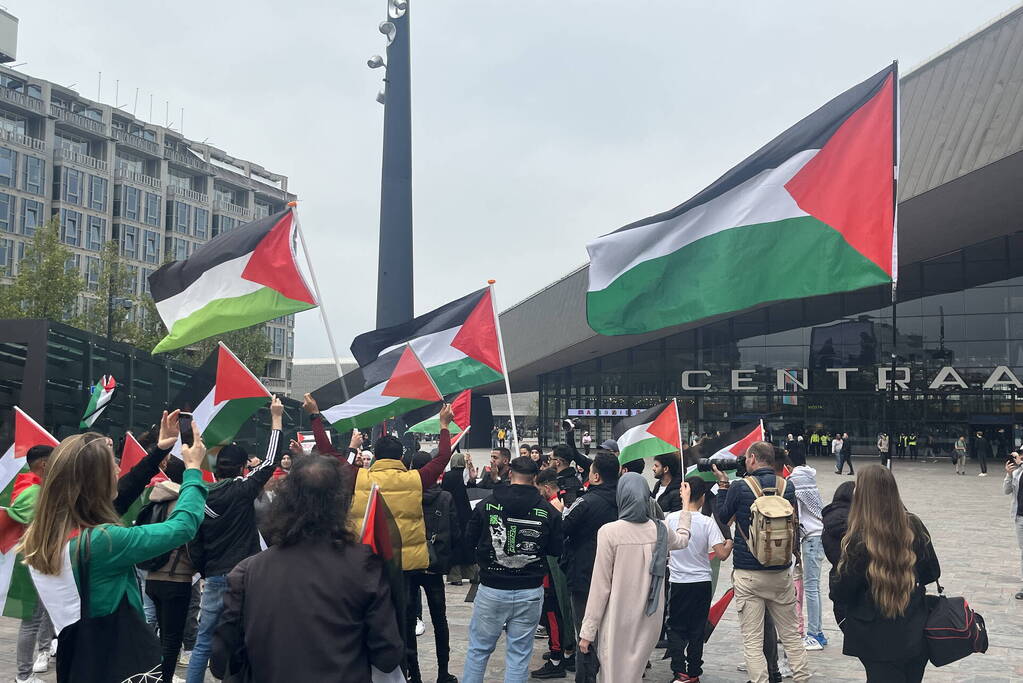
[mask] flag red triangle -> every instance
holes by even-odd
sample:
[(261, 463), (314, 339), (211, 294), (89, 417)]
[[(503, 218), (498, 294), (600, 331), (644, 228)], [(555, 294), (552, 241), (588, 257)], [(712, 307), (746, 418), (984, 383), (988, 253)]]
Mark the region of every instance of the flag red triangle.
[(14, 520), (8, 514), (6, 509), (0, 507), (0, 553), (6, 554), (17, 544), (24, 532), (27, 526)]
[(484, 294), (477, 305), (464, 321), (460, 329), (451, 342), (452, 347), (461, 351), (471, 358), (478, 361), (500, 373), (502, 369), (499, 345), (490, 290), (488, 289)]
[(31, 447), (38, 445), (50, 445), (56, 447), (60, 442), (56, 439), (19, 408), (15, 405), (15, 435), (14, 458), (24, 458)]
[(293, 242), (294, 214), (290, 209), (258, 244), (252, 253), (242, 273), (242, 278), (265, 286), (278, 292), (289, 299), (316, 305), (316, 299), (306, 284), (296, 262)]
[(241, 363), (222, 342), (218, 348), (218, 356), (215, 387), (214, 388), (214, 403), (218, 404), (224, 401), (236, 399), (265, 397), (270, 396), (269, 392), (245, 365)]
[(370, 493), (366, 514), (364, 521), (361, 542), (371, 548), (374, 553), (379, 555), (385, 560), (391, 560), (393, 556), (393, 547), (391, 542), (389, 528), (380, 498), (379, 488), (374, 486)]
[(411, 347), (407, 345), (404, 350), (390, 378), (385, 385), (381, 393), (385, 396), (430, 401), (438, 401), (443, 399), (432, 379)]
[(123, 477), (126, 474), (137, 464), (143, 460), (146, 455), (146, 451), (131, 433), (126, 433), (120, 462), (119, 477)]
[(655, 437), (672, 445), (680, 451), (681, 445), (679, 441), (679, 427), (678, 414), (675, 402), (673, 401), (669, 403), (647, 428), (647, 432)]
[(465, 390), (456, 397), (451, 404), (453, 413), (453, 421), (463, 430), (467, 429), (471, 422), (471, 390)]
[(745, 455), (751, 445), (756, 442), (764, 440), (764, 435), (762, 421), (745, 437), (731, 446), (728, 450), (732, 453), (737, 456)]

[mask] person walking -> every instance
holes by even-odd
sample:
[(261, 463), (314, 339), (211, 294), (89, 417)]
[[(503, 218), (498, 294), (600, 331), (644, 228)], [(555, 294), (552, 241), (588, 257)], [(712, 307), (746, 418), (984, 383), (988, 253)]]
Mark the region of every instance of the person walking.
[(454, 453), (450, 461), (451, 469), (443, 475), (441, 488), (451, 494), (457, 521), (457, 527), (452, 555), (452, 565), (447, 577), (450, 585), (461, 586), (465, 579), (473, 583), (476, 577), (475, 558), (475, 547), (466, 539), (466, 528), (472, 513), (472, 508), (469, 501), (467, 488), (475, 486), (475, 469), (472, 465), (471, 454)]
[(960, 435), (956, 440), (953, 451), (953, 458), (955, 465), (955, 473), (959, 475), (966, 475), (965, 468), (967, 453), (967, 440), (965, 435)]
[[(649, 503), (651, 494), (643, 475), (629, 472), (620, 477), (617, 488), (618, 520), (602, 526), (597, 535), (597, 548), (589, 594), (579, 636), (578, 650), (588, 654), (595, 641), (600, 670), (597, 676), (597, 682), (640, 681), (649, 657), (658, 639), (663, 623), (665, 576), (669, 551), (685, 548), (689, 541), (692, 514), (688, 509), (680, 511), (676, 529), (671, 528), (663, 522), (651, 519)], [(690, 485), (683, 480), (680, 485), (680, 500), (687, 506), (690, 500)]]
[(854, 475), (852, 460), (852, 441), (848, 433), (846, 432), (841, 435), (842, 446), (840, 454), (840, 459), (838, 469), (840, 473), (843, 470), (846, 463), (848, 463), (849, 470), (848, 475)]
[(888, 435), (883, 432), (879, 434), (876, 444), (880, 460), (882, 465), (890, 466), (889, 460), (890, 456), (889, 448), (890, 444)]
[(978, 461), (981, 472), (977, 475), (982, 477), (987, 476), (987, 462), (988, 458), (992, 457), (992, 451), (991, 444), (982, 431), (978, 430), (975, 435), (974, 446), (974, 456)]
[[(1007, 495), (1013, 496), (1010, 508), (1010, 515), (1016, 531), (1017, 539), (1021, 553), (1021, 577), (1023, 577), (1023, 484), (1021, 484), (1021, 475), (1023, 475), (1023, 456), (1018, 452), (1011, 452), (1011, 460), (1006, 462), (1005, 467), (1006, 476), (1003, 482), (1003, 492)], [(1013, 596), (1018, 600), (1023, 600), (1023, 588)]]
[(281, 482), (270, 508), (271, 547), (242, 561), (229, 573), (220, 625), (215, 635), (211, 668), (216, 678), (257, 683), (284, 681), (372, 680), (371, 666), (385, 673), (395, 671), (403, 659), (403, 643), (382, 561), (368, 546), (358, 542), (348, 521), (350, 490), (338, 459), (319, 455), (298, 459), (288, 476)]
[(817, 483), (815, 469), (808, 467), (804, 461), (792, 461), (795, 466), (789, 477), (789, 482), (795, 489), (797, 504), (802, 570), (803, 591), (806, 604), (806, 632), (804, 643), (807, 650), (819, 650), (826, 646), (828, 642), (823, 632), (821, 619), (822, 603), (820, 592), (820, 574), (822, 561), (824, 556), (821, 537), (823, 530), (823, 510), (824, 506)]
[(581, 438), (582, 447), (585, 455), (589, 456), (590, 451), (592, 444), (592, 437), (588, 431), (584, 431)]
[(840, 434), (836, 434), (835, 438), (831, 441), (831, 451), (835, 461), (835, 474), (841, 474), (843, 467), (842, 451), (843, 451), (844, 442)]
[(924, 523), (904, 508), (894, 476), (885, 468), (873, 465), (861, 469), (858, 475), (845, 537), (842, 542), (842, 555), (831, 591), (831, 600), (843, 605), (847, 615), (841, 625), (844, 635), (843, 654), (860, 658), (868, 681), (916, 683), (922, 681), (927, 662), (924, 628), (928, 613), (924, 598), (926, 585), (940, 578), (940, 566)]
[(529, 457), (517, 457), (510, 463), (510, 484), (494, 489), (492, 494), (476, 506), (467, 528), (467, 537), (476, 547), (480, 584), (475, 597), (469, 629), (469, 642), (463, 675), (463, 683), (483, 683), (489, 659), (502, 632), (507, 634), (504, 682), (523, 683), (528, 677), (536, 629), (540, 619), (543, 601), (543, 578), (546, 572), (546, 556), (562, 554), (561, 514), (546, 501), (534, 486), (538, 468)]

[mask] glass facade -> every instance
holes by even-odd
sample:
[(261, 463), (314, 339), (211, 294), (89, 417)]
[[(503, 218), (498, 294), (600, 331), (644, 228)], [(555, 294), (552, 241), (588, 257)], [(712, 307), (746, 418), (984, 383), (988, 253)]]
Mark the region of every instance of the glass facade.
[(787, 433), (808, 433), (818, 429), (850, 432), (857, 453), (871, 452), (878, 433), (914, 433), (933, 438), (935, 447), (947, 452), (958, 433), (1004, 429), (1017, 443), (1023, 434), (1023, 387), (1018, 378), (1023, 377), (1023, 234), (1014, 234), (901, 268), (895, 342), (898, 384), (895, 401), (887, 401), (893, 339), (890, 287), (882, 286), (848, 293), (779, 303), (542, 375), (539, 379), (541, 437), (549, 444), (557, 441), (556, 421), (573, 411), (593, 411), (580, 418), (600, 439), (609, 438), (616, 418), (599, 416), (600, 411), (642, 409), (677, 396), (684, 430), (700, 433), (724, 430), (761, 418), (778, 441)]

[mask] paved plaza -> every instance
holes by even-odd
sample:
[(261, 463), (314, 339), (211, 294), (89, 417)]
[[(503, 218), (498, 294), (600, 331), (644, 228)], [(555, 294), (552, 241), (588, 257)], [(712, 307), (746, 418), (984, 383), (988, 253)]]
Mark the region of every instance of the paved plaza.
[[(1020, 580), (1020, 553), (1008, 514), (1010, 499), (1001, 491), (1004, 472), (996, 462), (986, 478), (976, 477), (977, 468), (971, 464), (970, 476), (955, 476), (949, 463), (915, 463), (896, 461), (894, 470), (907, 506), (921, 517), (933, 535), (935, 547), (942, 564), (942, 581), (949, 595), (963, 595), (986, 620), (990, 635), (990, 649), (986, 655), (975, 655), (939, 670), (929, 667), (924, 680), (945, 683), (1023, 681), (1023, 602), (1012, 597), (1023, 585)], [(740, 639), (734, 608), (730, 608), (707, 646), (704, 682), (742, 682), (747, 678), (735, 668), (741, 661)], [(814, 682), (864, 681), (863, 671), (857, 660), (841, 655), (841, 634), (834, 620), (829, 601), (825, 600), (824, 629), (831, 643), (824, 651), (808, 653)], [(463, 601), (468, 588), (447, 586), (448, 612), (452, 635), (452, 672), (460, 677), (472, 607)], [(0, 680), (14, 680), (17, 621), (0, 619)], [(810, 464), (818, 468), (818, 478), (825, 500), (829, 501), (836, 486), (849, 477), (835, 475), (828, 459), (813, 459)], [(418, 642), (426, 682), (435, 680), (433, 632), (427, 617), (427, 632)], [(663, 651), (657, 650), (646, 680), (662, 683), (672, 680), (667, 662), (659, 659)], [(491, 659), (487, 681), (503, 681), (503, 649), (500, 645)], [(546, 641), (536, 640), (533, 662), (539, 668)], [(718, 595), (728, 588), (728, 572), (723, 566)], [(52, 672), (41, 677), (46, 681), (55, 681)], [(870, 460), (859, 458), (855, 465), (866, 465)], [(337, 681), (348, 683), (344, 675), (339, 673)], [(829, 566), (826, 561), (821, 575), (826, 575)]]

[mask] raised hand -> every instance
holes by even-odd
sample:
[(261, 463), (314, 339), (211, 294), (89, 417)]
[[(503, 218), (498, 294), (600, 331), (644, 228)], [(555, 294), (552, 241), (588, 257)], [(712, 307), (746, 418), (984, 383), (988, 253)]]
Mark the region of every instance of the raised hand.
[(162, 415), (160, 423), (157, 445), (161, 450), (170, 450), (178, 440), (180, 433), (179, 418), (180, 410), (175, 410), (169, 414), (165, 409)]
[(307, 413), (311, 415), (319, 413), (319, 409), (316, 400), (311, 397), (311, 394), (305, 393), (303, 400), (303, 408)]

